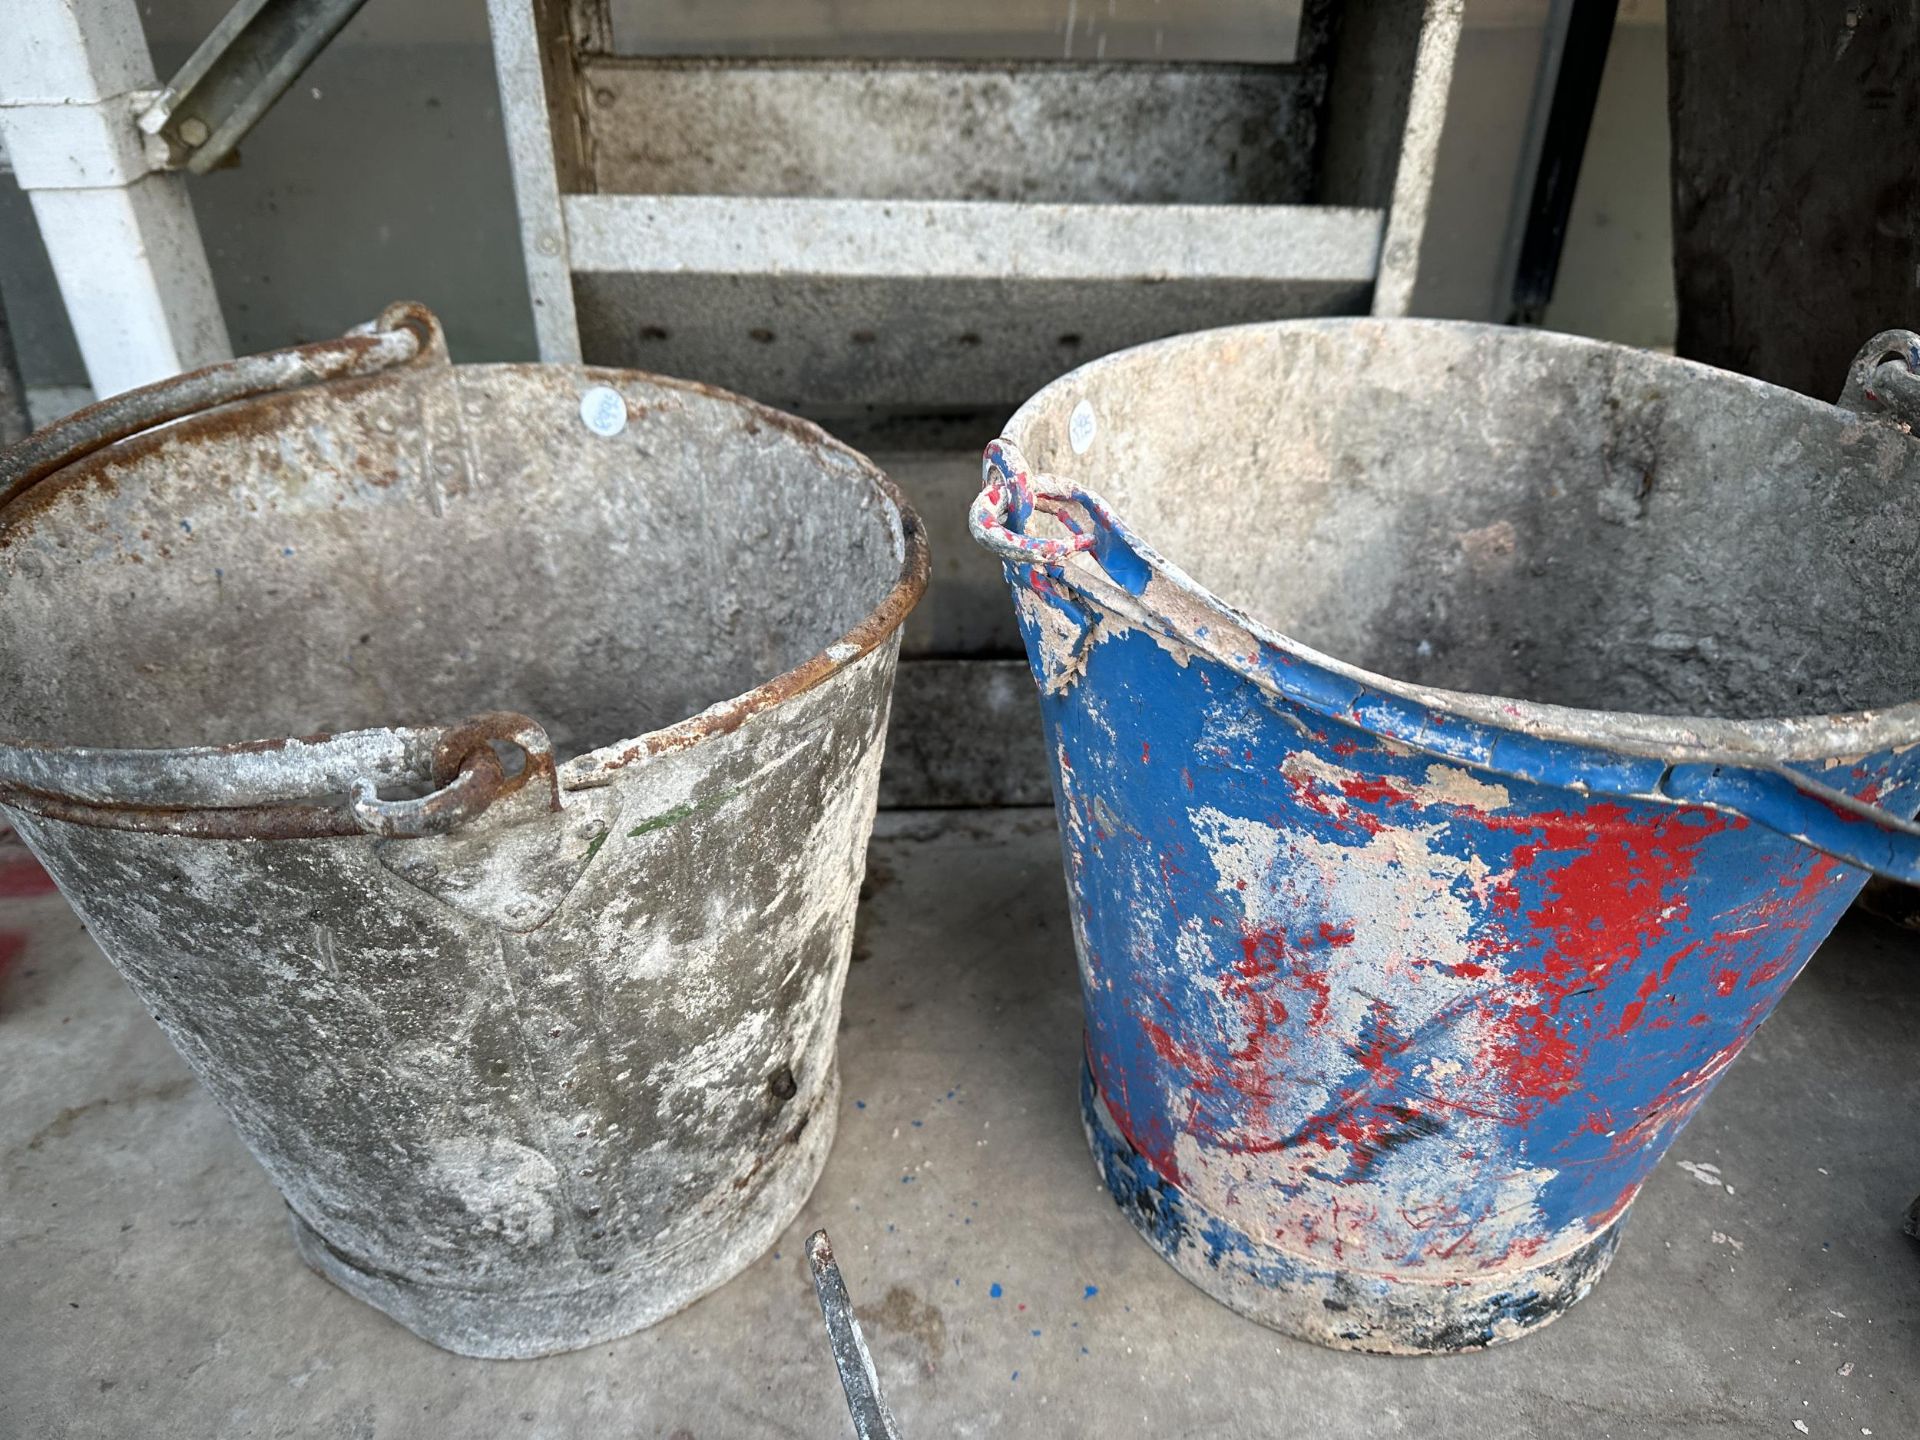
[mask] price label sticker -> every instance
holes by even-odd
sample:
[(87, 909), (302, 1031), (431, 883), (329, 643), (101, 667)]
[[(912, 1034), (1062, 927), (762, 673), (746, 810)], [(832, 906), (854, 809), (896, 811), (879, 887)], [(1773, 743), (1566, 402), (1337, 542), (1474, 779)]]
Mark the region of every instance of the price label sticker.
[(628, 411), (623, 397), (614, 389), (604, 386), (596, 386), (587, 390), (581, 397), (579, 411), (583, 423), (594, 433), (603, 437), (613, 437), (623, 432), (628, 423)]
[(1089, 401), (1082, 399), (1071, 412), (1069, 424), (1069, 439), (1073, 452), (1077, 455), (1085, 453), (1092, 443), (1096, 432), (1096, 421), (1093, 409)]

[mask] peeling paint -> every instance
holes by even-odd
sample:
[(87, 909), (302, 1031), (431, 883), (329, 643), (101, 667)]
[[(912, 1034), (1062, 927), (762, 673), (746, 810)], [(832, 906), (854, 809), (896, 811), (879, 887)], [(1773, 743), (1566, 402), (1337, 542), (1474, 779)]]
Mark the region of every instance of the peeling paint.
[[(1072, 693), (1044, 695), (1087, 1009), (1089, 1080), (1107, 1126), (1138, 1162), (1107, 1164), (1110, 1184), (1152, 1187), (1155, 1225), (1147, 1227), (1132, 1192), (1120, 1197), (1158, 1245), (1207, 1290), (1280, 1328), (1366, 1349), (1488, 1344), (1547, 1320), (1586, 1290), (1612, 1251), (1620, 1217), (1652, 1167), (1848, 902), (1860, 879), (1769, 832), (1707, 811), (1596, 799), (1479, 775), (1306, 714), (1301, 726), (1274, 724), (1270, 705), (1209, 659), (1177, 668), (1138, 633), (1107, 638)], [(1343, 1312), (1341, 1333), (1329, 1333), (1315, 1284), (1274, 1278), (1317, 1274), (1390, 1285), (1392, 1300)], [(1511, 1314), (1488, 1296), (1533, 1296)], [(1175, 1193), (1185, 1229), (1163, 1227)]]
[[(1143, 1236), (1208, 1294), (1279, 1329), (1327, 1344), (1400, 1353), (1480, 1348), (1545, 1325), (1588, 1292), (1616, 1250), (1624, 1217), (1647, 1177), (1860, 888), (1865, 873), (1834, 854), (1897, 870), (1913, 862), (1898, 822), (1920, 799), (1920, 759), (1907, 743), (1915, 708), (1756, 722), (1581, 711), (1405, 684), (1312, 651), (1230, 608), (1159, 556), (1088, 490), (1026, 469), (1014, 443), (1000, 441), (973, 531), (1005, 563), (1048, 734), (1086, 1021), (1084, 1106), (1089, 1138), (1109, 1188)], [(1527, 535), (1497, 521), (1462, 533), (1448, 564), (1473, 584), (1517, 566)], [(1024, 535), (1025, 511), (1068, 512), (1056, 539)], [(1030, 442), (1052, 434), (1045, 396), (1029, 406)], [(1243, 504), (1242, 477), (1212, 452), (1205, 459)], [(1710, 662), (1657, 655), (1659, 667)]]

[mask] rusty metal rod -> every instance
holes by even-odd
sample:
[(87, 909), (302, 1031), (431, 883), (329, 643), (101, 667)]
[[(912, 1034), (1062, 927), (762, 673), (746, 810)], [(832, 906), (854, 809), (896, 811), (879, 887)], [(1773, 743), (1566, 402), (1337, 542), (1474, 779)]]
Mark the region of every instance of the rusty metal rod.
[(871, 1355), (855, 1316), (852, 1301), (833, 1255), (829, 1236), (821, 1229), (808, 1237), (807, 1254), (833, 1353), (858, 1440), (899, 1440), (899, 1431), (882, 1394)]
[(41, 481), (90, 454), (145, 430), (241, 399), (347, 377), (367, 375), (414, 360), (426, 350), (431, 320), (418, 306), (392, 306), (375, 323), (339, 338), (215, 364), (100, 400), (0, 451), (0, 509), (11, 503)]

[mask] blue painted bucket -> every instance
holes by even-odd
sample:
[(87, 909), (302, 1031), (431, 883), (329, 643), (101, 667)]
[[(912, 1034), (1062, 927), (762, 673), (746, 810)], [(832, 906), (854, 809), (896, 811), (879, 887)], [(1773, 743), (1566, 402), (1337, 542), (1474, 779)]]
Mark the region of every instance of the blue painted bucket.
[[(1349, 320), (1269, 324), (1183, 336), (1100, 359), (1040, 391), (989, 448), (972, 533), (1003, 561), (1042, 701), (1087, 1015), (1084, 1119), (1107, 1186), (1144, 1236), (1200, 1289), (1283, 1332), (1340, 1347), (1410, 1354), (1480, 1348), (1547, 1323), (1587, 1292), (1614, 1253), (1624, 1215), (1650, 1171), (1852, 900), (1869, 873), (1920, 877), (1920, 642), (1906, 602), (1920, 586), (1920, 444), (1863, 401), (1861, 414), (1666, 357), (1536, 332), (1431, 322)], [(1910, 373), (1913, 350), (1877, 355)]]

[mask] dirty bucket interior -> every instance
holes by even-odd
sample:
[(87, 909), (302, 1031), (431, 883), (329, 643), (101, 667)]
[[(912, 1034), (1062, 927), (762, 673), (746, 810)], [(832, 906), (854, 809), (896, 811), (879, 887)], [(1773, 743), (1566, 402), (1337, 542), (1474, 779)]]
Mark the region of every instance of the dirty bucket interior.
[[(448, 723), (495, 708), (522, 711), (545, 725), (562, 757), (637, 736), (763, 683), (832, 645), (883, 602), (900, 577), (904, 550), (900, 515), (868, 463), (809, 427), (734, 397), (655, 377), (550, 367), (426, 367), (234, 405), (134, 439), (67, 468), (0, 516), (0, 644), (0, 735), (65, 744), (173, 746), (406, 723)], [(625, 430), (606, 438), (582, 422), (581, 395), (591, 385), (615, 385), (628, 402)]]
[(1647, 352), (1521, 329), (1358, 320), (1242, 327), (1181, 337), (1097, 361), (1046, 389), (1010, 424), (1033, 468), (1096, 490), (1163, 556), (1251, 618), (1337, 658), (1404, 681), (1591, 709), (1741, 719), (1861, 710), (1920, 697), (1920, 633), (1906, 601), (1920, 586), (1920, 441), (1789, 392)]

